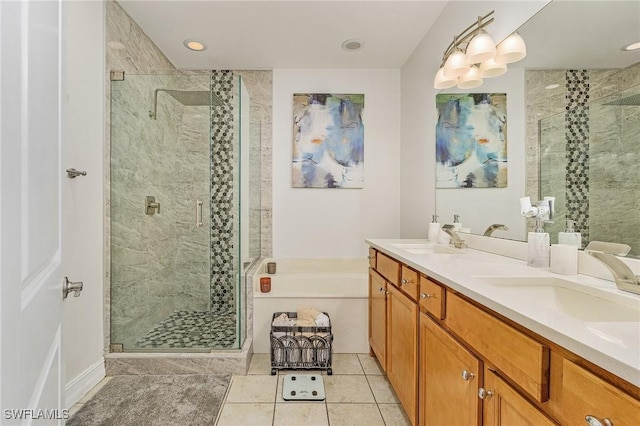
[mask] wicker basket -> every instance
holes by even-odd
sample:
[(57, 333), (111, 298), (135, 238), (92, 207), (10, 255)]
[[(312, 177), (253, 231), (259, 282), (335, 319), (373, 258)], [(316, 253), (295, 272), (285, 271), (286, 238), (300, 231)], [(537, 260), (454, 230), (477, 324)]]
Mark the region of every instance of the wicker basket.
[[(274, 326), (272, 322), (284, 312), (273, 313), (270, 336), (271, 344), (271, 374), (275, 376), (277, 369), (326, 369), (328, 376), (332, 374), (331, 364), (332, 358), (332, 346), (333, 336), (331, 332), (331, 320), (328, 327), (312, 326), (308, 327), (296, 326)], [(291, 320), (297, 320), (297, 312), (285, 312)]]

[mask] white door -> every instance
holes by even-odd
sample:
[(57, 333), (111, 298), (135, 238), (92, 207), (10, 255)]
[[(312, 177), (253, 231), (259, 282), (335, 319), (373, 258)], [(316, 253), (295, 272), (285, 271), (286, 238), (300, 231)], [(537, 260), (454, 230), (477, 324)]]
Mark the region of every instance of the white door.
[(0, 238), (0, 406), (0, 424), (64, 424), (61, 343), (62, 296), (61, 185), (66, 178), (61, 165), (61, 1), (23, 1), (0, 1)]

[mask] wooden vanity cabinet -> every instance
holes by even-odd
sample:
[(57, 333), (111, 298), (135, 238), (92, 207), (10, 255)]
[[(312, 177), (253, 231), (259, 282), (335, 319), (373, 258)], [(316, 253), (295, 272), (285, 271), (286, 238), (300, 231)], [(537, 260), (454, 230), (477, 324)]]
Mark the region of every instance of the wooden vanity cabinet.
[[(417, 419), (417, 386), (418, 364), (418, 306), (416, 301), (418, 290), (418, 273), (395, 260), (379, 252), (374, 253), (376, 269), (369, 268), (369, 343), (372, 354), (376, 356), (394, 389), (410, 420), (415, 426)], [(372, 255), (370, 251), (370, 263)]]
[(482, 362), (425, 314), (421, 312), (419, 329), (420, 339), (419, 412), (419, 425), (430, 426), (446, 425), (475, 426), (480, 425), (480, 400), (477, 395), (482, 377)]
[(375, 249), (375, 268), (370, 269), (370, 320), (369, 338), (371, 349), (382, 365), (412, 424), (435, 426), (446, 425), (533, 425), (587, 425), (586, 416), (593, 419), (593, 425), (640, 425), (640, 393), (637, 388), (555, 344), (452, 289), (437, 282)]
[(549, 418), (515, 390), (507, 383), (493, 370), (486, 368), (484, 375), (484, 383), (478, 395), (482, 395), (483, 411), (483, 425), (490, 426), (510, 426), (514, 425), (525, 426), (553, 426), (558, 424)]
[(373, 269), (369, 268), (369, 345), (371, 350), (378, 360), (382, 368), (386, 371), (387, 347), (386, 331), (387, 323), (387, 307), (386, 303), (387, 283), (384, 278)]
[[(563, 410), (564, 422), (571, 425), (576, 424), (587, 424), (584, 419), (588, 416), (598, 421), (603, 425), (607, 425), (606, 420), (613, 426), (634, 425), (640, 425), (640, 401), (635, 399), (581, 367), (564, 358), (562, 378)], [(594, 425), (600, 424), (594, 421)]]
[(417, 413), (418, 347), (418, 308), (416, 303), (393, 285), (389, 285), (387, 297), (387, 365), (386, 372), (389, 380), (392, 385), (412, 424), (416, 425)]
[(444, 287), (423, 275), (420, 275), (419, 280), (419, 304), (420, 308), (429, 313), (434, 317), (438, 319), (444, 319), (445, 309), (445, 291)]

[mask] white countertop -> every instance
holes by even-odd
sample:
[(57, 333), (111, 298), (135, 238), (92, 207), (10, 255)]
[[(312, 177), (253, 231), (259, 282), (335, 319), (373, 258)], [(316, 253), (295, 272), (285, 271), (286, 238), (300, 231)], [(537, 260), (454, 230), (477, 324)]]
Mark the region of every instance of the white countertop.
[[(583, 275), (560, 275), (552, 273), (548, 269), (529, 267), (524, 261), (472, 249), (460, 254), (414, 254), (392, 245), (409, 243), (426, 244), (428, 240), (392, 239), (366, 239), (368, 244), (508, 318), (635, 385), (640, 386), (640, 296), (618, 290), (614, 282)], [(554, 277), (597, 289), (604, 298), (611, 295), (639, 312), (637, 321), (585, 321), (524, 297), (513, 291), (506, 291), (483, 280), (483, 277)], [(599, 306), (593, 306), (593, 310), (598, 310)]]

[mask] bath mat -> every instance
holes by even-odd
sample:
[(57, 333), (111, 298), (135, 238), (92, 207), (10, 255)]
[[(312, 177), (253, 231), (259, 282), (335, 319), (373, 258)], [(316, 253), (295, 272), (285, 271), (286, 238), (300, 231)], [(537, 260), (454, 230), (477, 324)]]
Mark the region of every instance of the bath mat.
[(213, 425), (221, 406), (231, 378), (231, 375), (129, 375), (127, 376), (114, 376), (66, 422), (66, 426), (116, 425), (120, 426)]
[(293, 375), (284, 375), (283, 394), (282, 396), (285, 401), (297, 401), (301, 400), (316, 401), (321, 401), (325, 399), (324, 385), (322, 375), (302, 375), (297, 374)]

